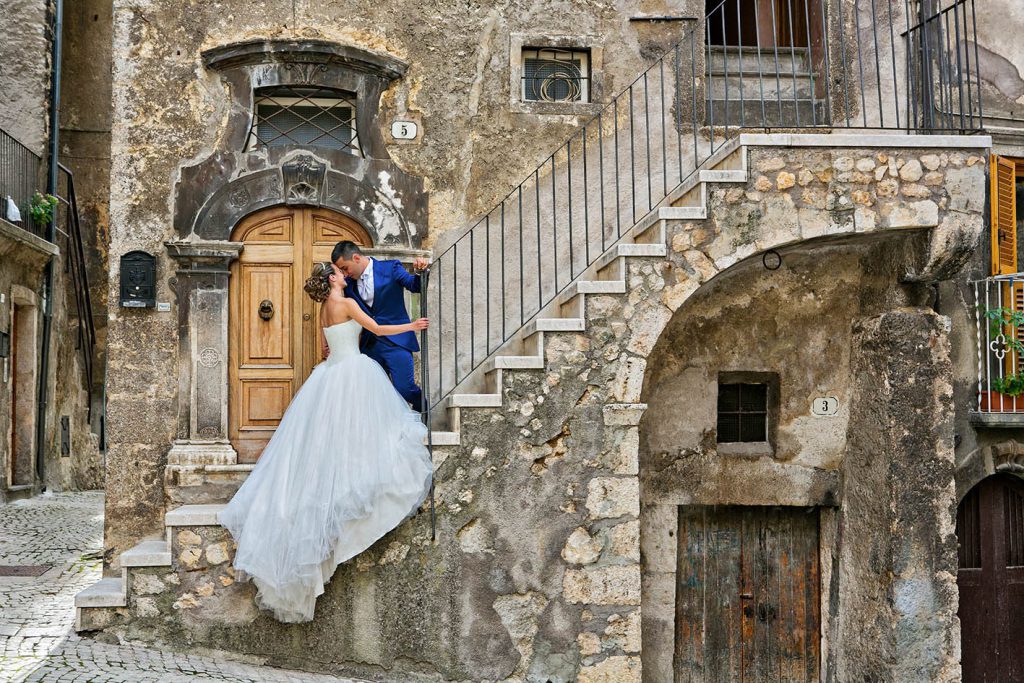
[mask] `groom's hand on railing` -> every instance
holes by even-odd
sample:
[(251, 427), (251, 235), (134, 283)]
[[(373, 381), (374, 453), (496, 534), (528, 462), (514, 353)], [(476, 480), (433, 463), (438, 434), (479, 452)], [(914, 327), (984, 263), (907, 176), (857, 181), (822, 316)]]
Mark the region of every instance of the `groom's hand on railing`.
[(413, 329), (418, 331), (427, 329), (429, 326), (429, 319), (425, 318), (420, 318), (411, 323)]
[(412, 265), (413, 270), (417, 273), (421, 273), (429, 267), (429, 263), (426, 258), (419, 257), (413, 260)]

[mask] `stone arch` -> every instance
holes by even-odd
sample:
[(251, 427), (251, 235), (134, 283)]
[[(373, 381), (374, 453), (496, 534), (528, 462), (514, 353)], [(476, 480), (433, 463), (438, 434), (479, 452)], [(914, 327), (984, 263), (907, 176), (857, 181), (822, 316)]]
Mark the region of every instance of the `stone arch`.
[(999, 473), (1008, 473), (1024, 478), (1024, 444), (1013, 439), (997, 443), (979, 447), (970, 452), (957, 462), (955, 476), (956, 493), (958, 503), (976, 485), (989, 476)]

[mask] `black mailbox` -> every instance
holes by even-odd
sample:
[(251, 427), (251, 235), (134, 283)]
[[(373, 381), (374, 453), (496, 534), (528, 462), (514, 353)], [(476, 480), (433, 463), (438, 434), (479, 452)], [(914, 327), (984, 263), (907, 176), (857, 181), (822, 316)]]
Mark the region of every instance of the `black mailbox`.
[(0, 358), (8, 358), (10, 355), (10, 334), (7, 332), (0, 331)]
[(154, 256), (142, 251), (133, 251), (122, 255), (120, 262), (120, 303), (121, 307), (142, 308), (155, 306), (155, 295), (156, 265)]

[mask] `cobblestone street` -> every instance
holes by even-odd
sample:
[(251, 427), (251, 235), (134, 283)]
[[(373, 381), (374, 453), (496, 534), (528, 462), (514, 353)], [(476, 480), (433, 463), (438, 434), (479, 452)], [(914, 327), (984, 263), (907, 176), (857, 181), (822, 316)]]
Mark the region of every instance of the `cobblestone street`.
[(220, 681), (352, 681), (328, 676), (258, 666), (217, 656), (202, 656), (162, 651), (129, 645), (106, 644), (74, 634), (74, 595), (100, 578), (103, 525), (103, 495), (99, 492), (48, 495), (0, 506), (0, 566), (50, 565), (39, 577), (0, 577), (0, 681), (188, 681), (198, 679)]

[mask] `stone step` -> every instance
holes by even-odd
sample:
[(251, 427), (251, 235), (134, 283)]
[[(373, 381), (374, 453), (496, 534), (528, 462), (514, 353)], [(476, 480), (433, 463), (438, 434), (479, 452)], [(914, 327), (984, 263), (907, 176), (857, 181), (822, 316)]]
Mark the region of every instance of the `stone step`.
[(129, 567), (146, 567), (171, 566), (171, 553), (169, 545), (166, 540), (145, 540), (130, 549), (122, 553), (120, 557), (120, 564), (122, 568)]
[(741, 58), (745, 68), (749, 68), (747, 64), (756, 65), (759, 54), (766, 71), (770, 63), (772, 69), (776, 68), (776, 54), (779, 72), (791, 72), (795, 69), (798, 73), (808, 71), (808, 53), (806, 48), (763, 47), (759, 49), (755, 46), (744, 47), (730, 46), (708, 46), (705, 57), (708, 69), (712, 71), (723, 71), (727, 68), (734, 74), (739, 67)]
[(185, 505), (165, 513), (165, 523), (166, 527), (189, 526), (218, 526), (217, 515), (227, 506), (224, 504), (202, 504), (198, 505)]
[(477, 408), (502, 407), (502, 396), (498, 394), (463, 393), (461, 394), (452, 394), (447, 397), (444, 402), (446, 408)]
[(103, 579), (75, 595), (74, 602), (76, 608), (123, 607), (127, 604), (124, 580), (120, 577), (103, 578)]
[(541, 357), (533, 355), (524, 355), (522, 356), (497, 356), (490, 358), (482, 364), (482, 372), (487, 373), (496, 370), (518, 370), (543, 369), (544, 365), (544, 361)]
[(461, 436), (459, 432), (434, 430), (432, 433), (432, 441), (434, 446), (457, 446), (461, 445)]
[(766, 102), (763, 112), (760, 102), (752, 101), (742, 102), (738, 101), (713, 100), (708, 103), (705, 113), (705, 123), (709, 125), (766, 128), (786, 128), (822, 126), (826, 123), (826, 105), (823, 100), (797, 99)]
[(814, 82), (811, 74), (783, 72), (775, 73), (759, 72), (755, 69), (752, 73), (745, 71), (740, 74), (735, 72), (725, 73), (712, 72), (707, 77), (712, 100), (723, 100), (728, 99), (730, 103), (743, 101), (759, 103), (763, 98), (766, 109), (779, 100), (792, 100), (795, 93), (796, 99), (810, 99), (814, 90)]
[(523, 329), (523, 336), (528, 337), (538, 332), (581, 332), (585, 330), (585, 320), (578, 318), (536, 318), (525, 325)]

